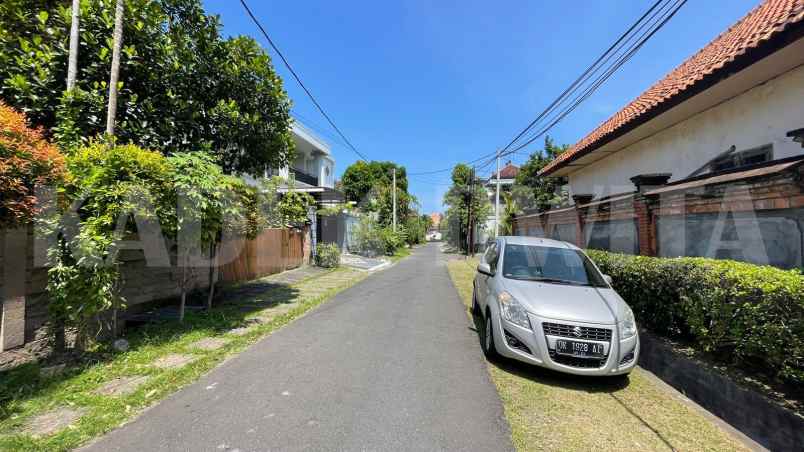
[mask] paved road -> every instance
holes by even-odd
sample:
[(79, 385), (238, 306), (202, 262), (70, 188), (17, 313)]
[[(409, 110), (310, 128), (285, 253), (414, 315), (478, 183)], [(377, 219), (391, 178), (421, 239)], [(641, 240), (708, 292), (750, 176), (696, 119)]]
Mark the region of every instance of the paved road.
[(436, 245), (428, 245), (391, 268), (370, 277), (304, 317), (263, 340), (125, 426), (86, 448), (93, 451), (316, 450), (511, 450), (510, 432), (496, 390), (488, 375), (477, 340), (451, 282)]

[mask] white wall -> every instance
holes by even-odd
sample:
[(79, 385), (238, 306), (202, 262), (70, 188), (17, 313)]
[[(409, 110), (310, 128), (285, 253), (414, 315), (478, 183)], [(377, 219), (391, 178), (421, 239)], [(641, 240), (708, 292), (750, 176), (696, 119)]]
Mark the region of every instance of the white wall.
[(592, 193), (598, 196), (631, 191), (635, 188), (629, 179), (637, 174), (672, 172), (671, 182), (684, 178), (733, 145), (740, 151), (772, 143), (774, 160), (804, 153), (800, 144), (785, 136), (788, 131), (804, 127), (804, 67), (799, 67), (714, 107), (578, 170), (568, 175), (572, 194), (585, 194)]

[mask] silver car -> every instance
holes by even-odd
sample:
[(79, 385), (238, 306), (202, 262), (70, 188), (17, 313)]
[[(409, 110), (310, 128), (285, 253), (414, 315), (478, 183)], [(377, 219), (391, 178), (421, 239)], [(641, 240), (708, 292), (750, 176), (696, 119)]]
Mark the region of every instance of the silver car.
[(636, 364), (639, 355), (640, 343), (633, 312), (626, 303), (610, 286), (610, 277), (603, 275), (582, 250), (569, 243), (535, 237), (498, 237), (488, 248), (477, 268), (473, 294), (472, 312), (483, 317), (482, 348), (488, 357), (498, 354), (521, 361), (563, 372), (581, 375), (621, 375), (630, 373)]

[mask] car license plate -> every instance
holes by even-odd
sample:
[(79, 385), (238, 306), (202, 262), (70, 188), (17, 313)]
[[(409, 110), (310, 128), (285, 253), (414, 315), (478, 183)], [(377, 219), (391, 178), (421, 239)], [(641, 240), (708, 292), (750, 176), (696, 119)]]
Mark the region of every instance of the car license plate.
[(604, 356), (604, 344), (564, 340), (558, 339), (556, 342), (556, 352), (560, 354), (581, 357), (599, 358)]

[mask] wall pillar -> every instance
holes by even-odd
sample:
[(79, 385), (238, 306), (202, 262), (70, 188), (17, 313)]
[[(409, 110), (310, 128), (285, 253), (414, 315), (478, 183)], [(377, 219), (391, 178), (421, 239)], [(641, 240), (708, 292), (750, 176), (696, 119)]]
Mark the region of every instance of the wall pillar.
[(639, 254), (645, 256), (656, 256), (655, 238), (656, 232), (655, 216), (653, 215), (647, 198), (638, 194), (634, 196), (633, 206), (637, 221), (637, 233)]
[(576, 236), (575, 245), (581, 248), (586, 248), (585, 237), (585, 218), (581, 206), (589, 203), (595, 197), (591, 194), (576, 194), (572, 196), (574, 203), (574, 214), (576, 226)]
[(651, 174), (642, 174), (630, 178), (636, 189), (633, 202), (634, 210), (637, 220), (637, 230), (639, 250), (640, 255), (649, 256), (656, 256), (657, 252), (656, 239), (656, 227), (655, 216), (652, 211), (650, 201), (644, 194), (653, 189), (666, 185), (672, 176), (672, 173), (653, 173)]
[(26, 301), (25, 292), (27, 269), (27, 255), (26, 251), (28, 242), (27, 227), (6, 230), (2, 235), (3, 257), (2, 301), (2, 316), (0, 320), (0, 351), (2, 351), (21, 346), (25, 343)]

